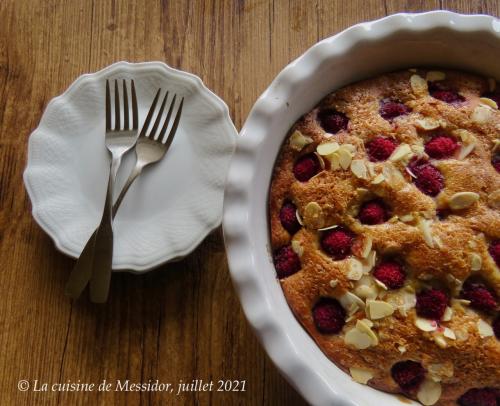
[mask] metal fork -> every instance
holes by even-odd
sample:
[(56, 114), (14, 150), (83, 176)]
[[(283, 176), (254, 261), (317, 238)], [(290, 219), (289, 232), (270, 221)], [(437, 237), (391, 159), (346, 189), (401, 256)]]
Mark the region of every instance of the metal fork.
[[(110, 84), (106, 79), (106, 99), (105, 104), (106, 118), (105, 144), (111, 157), (111, 162), (104, 208), (100, 224), (88, 241), (71, 273), (65, 289), (66, 294), (74, 298), (78, 297), (85, 287), (91, 276), (94, 265), (100, 264), (105, 267), (104, 261), (112, 258), (113, 241), (112, 224), (113, 190), (117, 172), (124, 154), (136, 144), (138, 130), (138, 113), (137, 100), (134, 80), (131, 80), (132, 127), (130, 127), (130, 117), (128, 93), (125, 79), (123, 82), (122, 92), (123, 114), (123, 129), (121, 125), (120, 98), (117, 79), (115, 80), (114, 93), (115, 108), (114, 113), (115, 118), (114, 127), (112, 127), (112, 114)], [(109, 285), (109, 275), (99, 271), (92, 284), (91, 297), (97, 301), (101, 301), (104, 297), (102, 292), (106, 290), (105, 285)]]

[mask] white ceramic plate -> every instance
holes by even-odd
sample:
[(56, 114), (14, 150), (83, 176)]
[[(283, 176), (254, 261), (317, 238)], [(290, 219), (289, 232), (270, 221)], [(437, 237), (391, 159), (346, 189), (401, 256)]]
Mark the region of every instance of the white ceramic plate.
[(275, 160), (287, 131), (298, 118), (309, 111), (328, 93), (349, 83), (395, 69), (419, 66), (442, 66), (474, 71), (500, 80), (500, 21), (488, 16), (467, 16), (446, 12), (431, 12), (420, 14), (397, 14), (377, 21), (356, 25), (339, 34), (319, 42), (285, 68), (256, 102), (241, 132), (229, 171), (225, 199), (223, 226), (231, 274), (239, 295), (245, 314), (271, 358), (291, 384), (312, 404), (341, 406), (348, 405), (367, 405), (402, 406), (403, 402), (396, 397), (355, 382), (326, 357), (296, 320), (288, 306), (276, 277), (269, 250), (269, 232), (267, 208), (268, 190)]
[[(162, 161), (146, 169), (130, 188), (114, 221), (114, 248), (113, 269), (143, 271), (189, 254), (221, 221), (224, 184), (237, 133), (224, 102), (207, 88), (198, 77), (169, 67), (161, 62), (136, 63), (118, 62), (96, 73), (80, 76), (62, 95), (51, 100), (44, 113), (38, 128), (29, 136), (28, 161), (24, 176), (24, 181), (33, 206), (33, 216), (39, 224), (52, 238), (59, 249), (70, 256), (77, 257), (100, 220), (104, 201), (109, 160), (104, 144), (105, 113), (104, 108), (105, 80), (119, 78), (134, 79), (137, 91), (140, 123), (144, 120), (157, 89), (161, 88), (185, 97), (183, 113), (173, 144)], [(134, 163), (134, 153), (132, 150), (124, 159), (116, 185), (122, 186)]]

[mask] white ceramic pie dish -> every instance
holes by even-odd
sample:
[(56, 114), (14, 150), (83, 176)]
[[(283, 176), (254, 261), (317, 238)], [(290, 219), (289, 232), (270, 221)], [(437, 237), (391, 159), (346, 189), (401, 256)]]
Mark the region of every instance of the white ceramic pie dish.
[(268, 191), (275, 160), (288, 129), (301, 115), (308, 112), (328, 93), (347, 84), (392, 70), (422, 66), (437, 66), (461, 69), (500, 79), (500, 21), (489, 16), (479, 15), (470, 16), (441, 11), (420, 14), (397, 14), (375, 21), (354, 26), (313, 46), (283, 70), (256, 102), (242, 129), (229, 171), (224, 203), (223, 226), (230, 270), (246, 316), (270, 357), (290, 383), (313, 405), (369, 405), (400, 406), (410, 402), (355, 382), (326, 357), (294, 317), (285, 299), (274, 269), (269, 248), (269, 231), (267, 207)]
[[(32, 203), (34, 219), (53, 239), (58, 249), (70, 256), (77, 257), (100, 220), (102, 212), (109, 168), (109, 157), (104, 145), (105, 112), (104, 103), (106, 79), (134, 79), (137, 92), (140, 125), (145, 118), (156, 91), (160, 88), (184, 97), (184, 109), (175, 138), (167, 154), (160, 162), (145, 169), (127, 193), (114, 222), (114, 246), (113, 269), (141, 272), (151, 269), (165, 262), (178, 259), (190, 253), (221, 221), (225, 180), (237, 133), (225, 103), (207, 88), (197, 76), (174, 69), (161, 62), (130, 63), (118, 62), (95, 73), (82, 75), (61, 95), (51, 100), (47, 106), (39, 125), (29, 137), (27, 168), (24, 173), (24, 182)], [(134, 164), (134, 154), (131, 150), (124, 158), (117, 177), (117, 186), (123, 185)]]

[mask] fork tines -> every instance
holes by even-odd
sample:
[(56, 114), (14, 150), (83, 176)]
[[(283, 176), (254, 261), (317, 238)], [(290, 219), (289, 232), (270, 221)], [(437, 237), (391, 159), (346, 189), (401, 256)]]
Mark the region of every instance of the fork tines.
[[(165, 135), (176, 103), (177, 95), (174, 94), (167, 112), (164, 116), (164, 111), (169, 94), (168, 90), (165, 94), (157, 113), (153, 126), (148, 133), (148, 129), (154, 114), (161, 91), (161, 89), (159, 89), (156, 94), (143, 126), (140, 133), (140, 137), (147, 137), (155, 140), (167, 145), (168, 146), (172, 141), (178, 126), (182, 111), (184, 98), (183, 96), (177, 108), (174, 119), (167, 137)], [(156, 137), (157, 130), (163, 118), (163, 123), (158, 135)]]
[[(130, 113), (126, 80), (122, 80), (123, 118), (123, 129), (121, 126), (120, 99), (118, 82), (115, 78), (114, 85), (114, 96), (115, 112), (114, 127), (112, 127), (112, 112), (109, 80), (106, 80), (106, 131), (110, 131), (131, 130), (130, 126), (129, 115)], [(134, 80), (132, 79), (130, 83), (132, 103), (132, 129), (137, 130), (138, 128), (138, 116), (137, 99)]]

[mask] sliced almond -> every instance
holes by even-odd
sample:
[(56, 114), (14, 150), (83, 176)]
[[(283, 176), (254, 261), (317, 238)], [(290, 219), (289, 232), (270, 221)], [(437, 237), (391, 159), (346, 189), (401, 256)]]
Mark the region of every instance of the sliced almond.
[(335, 171), (340, 169), (340, 160), (338, 152), (336, 152), (326, 157), (330, 162), (331, 166), (331, 170)]
[(479, 319), (476, 325), (477, 325), (477, 329), (481, 338), (485, 338), (488, 337), (493, 336), (494, 333), (492, 328), (488, 323), (481, 319)]
[(440, 81), (445, 79), (446, 78), (446, 74), (444, 72), (440, 71), (428, 71), (426, 75), (426, 80), (431, 82), (434, 81)]
[(443, 315), (442, 320), (445, 321), (450, 321), (453, 315), (453, 309), (451, 307), (447, 306)]
[(399, 217), (402, 222), (408, 223), (413, 221), (414, 220), (414, 216), (411, 214), (407, 214)]
[(383, 301), (377, 300), (366, 300), (366, 308), (370, 319), (375, 320), (381, 319), (388, 316), (392, 315), (394, 311), (394, 307), (389, 303)]
[(435, 335), (433, 338), (434, 342), (441, 348), (447, 348), (448, 344), (444, 338), (440, 335)]
[(405, 346), (400, 345), (399, 347), (398, 345), (398, 351), (402, 353), (402, 354), (406, 352), (407, 350)]
[(479, 254), (475, 253), (471, 253), (469, 256), (471, 269), (473, 271), (478, 271), (481, 269), (482, 265), (482, 258)]
[(319, 144), (316, 149), (319, 155), (323, 156), (327, 156), (332, 154), (339, 150), (340, 146), (337, 142), (328, 142), (320, 144)]
[(356, 177), (362, 179), (366, 179), (367, 177), (367, 168), (364, 162), (365, 161), (360, 159), (356, 159), (351, 161), (351, 170)]
[(368, 235), (366, 235), (363, 240), (363, 244), (361, 250), (361, 257), (363, 258), (367, 258), (371, 251), (372, 247), (372, 237), (371, 237)]
[(339, 298), (339, 300), (341, 304), (345, 309), (349, 309), (349, 308), (353, 303), (364, 309), (365, 308), (365, 304), (363, 300), (362, 300), (357, 296), (351, 292), (348, 291), (343, 295)]
[(388, 287), (382, 282), (377, 279), (375, 279), (375, 283), (380, 287), (385, 290), (388, 290)]
[(495, 151), (500, 150), (500, 139), (495, 139), (493, 142), (492, 152), (497, 152)]
[(364, 349), (369, 348), (372, 344), (372, 340), (369, 335), (361, 331), (356, 328), (352, 328), (346, 333), (344, 337), (344, 341), (347, 345), (351, 345), (357, 349)]
[(376, 335), (371, 329), (372, 326), (373, 328), (373, 323), (367, 319), (357, 320), (356, 327), (357, 329), (366, 334), (370, 337), (372, 341), (372, 345), (378, 345), (379, 341), (377, 336)]
[(375, 287), (374, 286), (366, 285), (359, 285), (361, 286), (357, 286), (354, 290), (355, 294), (361, 298), (366, 299), (374, 299), (376, 298), (378, 293)]
[(355, 154), (356, 150), (356, 146), (352, 144), (346, 143), (347, 144), (342, 144), (341, 148), (345, 149), (351, 153), (351, 154)]
[(332, 225), (320, 228), (320, 229), (317, 230), (319, 231), (325, 231), (330, 230), (336, 228), (338, 228), (338, 225), (337, 224), (334, 224)]
[(325, 164), (324, 160), (322, 156), (316, 152), (313, 154), (315, 154), (318, 159), (318, 160), (320, 164), (321, 169), (324, 170), (325, 168)]
[(390, 162), (396, 162), (401, 160), (408, 156), (408, 155), (413, 153), (409, 145), (405, 143), (402, 143), (395, 149), (389, 158)]
[(416, 74), (415, 74), (410, 77), (410, 83), (412, 90), (417, 96), (421, 96), (429, 94), (428, 93), (428, 88), (427, 81), (423, 78), (420, 76)]
[(434, 118), (430, 117), (424, 117), (426, 118), (416, 120), (416, 126), (421, 129), (429, 131), (429, 130), (433, 130), (438, 128), (441, 126), (441, 122), (438, 120)]
[(425, 379), (423, 383), (421, 384), (419, 389), (417, 393), (417, 398), (423, 405), (428, 406), (434, 405), (440, 398), (442, 390), (439, 382), (435, 382), (431, 379)]
[(478, 100), (483, 104), (486, 105), (494, 109), (498, 109), (498, 107), (497, 103), (493, 100), (489, 98), (483, 97)]
[(476, 193), (472, 192), (459, 192), (452, 195), (448, 203), (449, 207), (453, 210), (459, 210), (464, 209), (470, 206), (479, 200), (480, 196)]
[(419, 216), (417, 225), (421, 232), (423, 236), (424, 240), (429, 247), (432, 248), (434, 247), (434, 241), (430, 225), (430, 220), (428, 220), (424, 219), (420, 217)]
[(458, 155), (458, 159), (461, 160), (465, 159), (475, 148), (476, 147), (476, 143), (474, 142), (472, 142), (468, 144), (462, 144), (460, 151)]
[(359, 368), (353, 367), (349, 368), (351, 376), (353, 379), (355, 381), (362, 384), (367, 384), (368, 381), (373, 378), (373, 373), (367, 370)]
[(371, 183), (375, 185), (377, 185), (385, 181), (385, 176), (381, 173), (374, 178)]
[(354, 258), (350, 258), (349, 262), (348, 263), (348, 269), (347, 278), (350, 280), (360, 280), (363, 275), (363, 270), (362, 263), (358, 260)]
[(335, 288), (338, 284), (338, 280), (337, 279), (334, 279), (330, 280), (329, 284), (331, 288)]
[(292, 250), (300, 257), (303, 255), (304, 249), (300, 242), (300, 241), (294, 239), (291, 243)]
[(423, 331), (427, 332), (436, 331), (438, 327), (437, 323), (435, 320), (431, 320), (419, 317), (416, 317), (415, 322), (416, 327)]
[(352, 156), (350, 152), (346, 149), (345, 148), (341, 148), (338, 152), (339, 158), (339, 163), (342, 169), (346, 170), (348, 169), (350, 165), (352, 160)]
[(304, 136), (300, 131), (296, 130), (290, 137), (289, 142), (290, 147), (295, 150), (297, 151), (301, 151), (305, 146), (313, 142), (313, 139), (310, 137)]
[(448, 338), (452, 340), (456, 340), (456, 336), (454, 332), (454, 331), (447, 327), (445, 327), (443, 333), (443, 335), (447, 338)]
[(298, 208), (296, 211), (296, 217), (298, 222), (302, 227), (304, 224), (302, 218), (300, 215)]
[(310, 202), (304, 207), (303, 217), (303, 221), (306, 226), (314, 229), (318, 229), (324, 227), (324, 218), (322, 209), (320, 205), (316, 202)]
[(488, 202), (489, 206), (495, 209), (500, 209), (500, 190), (496, 190), (488, 195)]
[(471, 115), (471, 120), (476, 123), (481, 124), (487, 123), (491, 118), (493, 112), (492, 108), (488, 106), (483, 104), (479, 104), (474, 110)]

